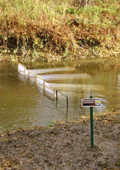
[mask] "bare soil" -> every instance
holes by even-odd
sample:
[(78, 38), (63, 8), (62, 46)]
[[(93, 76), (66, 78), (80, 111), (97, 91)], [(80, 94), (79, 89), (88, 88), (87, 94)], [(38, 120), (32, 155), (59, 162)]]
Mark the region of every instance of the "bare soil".
[(94, 120), (94, 148), (91, 148), (90, 133), (90, 124), (89, 120), (83, 120), (80, 122), (76, 122), (72, 123), (68, 122), (62, 124), (58, 122), (52, 127), (36, 127), (33, 129), (25, 129), (19, 128), (15, 131), (11, 131), (7, 130), (1, 131), (0, 140), (0, 170), (6, 170), (10, 169), (15, 170), (60, 170), (60, 169), (65, 170), (119, 170), (120, 168), (120, 115), (117, 115), (117, 117), (108, 118), (105, 116), (100, 117)]

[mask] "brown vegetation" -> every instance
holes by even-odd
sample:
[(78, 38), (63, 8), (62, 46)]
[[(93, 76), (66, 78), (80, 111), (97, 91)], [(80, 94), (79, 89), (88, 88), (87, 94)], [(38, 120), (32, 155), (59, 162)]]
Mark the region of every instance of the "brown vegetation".
[(120, 16), (120, 6), (118, 2), (115, 2), (114, 5), (109, 2), (105, 1), (103, 2), (98, 0), (94, 2), (94, 5), (88, 5), (87, 8), (82, 8), (78, 9), (72, 5), (72, 1), (68, 2), (68, 1), (63, 2), (50, 0), (51, 1), (39, 1), (35, 0), (34, 2), (31, 0), (26, 1), (20, 0), (19, 2), (11, 0), (7, 1), (1, 2), (0, 13), (1, 13), (0, 20), (0, 30), (1, 28), (0, 37), (0, 50), (2, 54), (7, 53), (27, 55), (32, 55), (32, 58), (35, 54), (35, 50), (38, 58), (40, 58), (40, 52), (50, 53), (60, 55), (67, 56), (71, 56), (75, 58), (82, 56), (91, 56), (100, 56), (104, 57), (104, 54), (111, 55), (119, 55), (120, 33)]

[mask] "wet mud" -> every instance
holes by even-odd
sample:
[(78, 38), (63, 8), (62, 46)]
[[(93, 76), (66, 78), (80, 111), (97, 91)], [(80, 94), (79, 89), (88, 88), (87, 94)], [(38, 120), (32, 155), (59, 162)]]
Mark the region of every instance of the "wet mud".
[(11, 169), (14, 170), (28, 170), (32, 169), (39, 170), (61, 170), (59, 169), (66, 170), (104, 170), (102, 169), (111, 170), (116, 170), (120, 169), (120, 120), (118, 115), (116, 120), (116, 118), (107, 118), (103, 116), (103, 117), (94, 120), (94, 148), (91, 148), (90, 135), (90, 124), (89, 120), (83, 120), (80, 122), (76, 122), (72, 123), (68, 122), (62, 124), (58, 122), (53, 126), (49, 127), (36, 127), (33, 129), (25, 129), (19, 128), (13, 131), (1, 131), (0, 142), (0, 170), (4, 169), (5, 170)]

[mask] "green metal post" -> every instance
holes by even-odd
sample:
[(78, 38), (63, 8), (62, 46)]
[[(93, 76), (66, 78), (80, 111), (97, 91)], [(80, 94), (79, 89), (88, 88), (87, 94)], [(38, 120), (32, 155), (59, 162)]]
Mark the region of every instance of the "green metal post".
[[(91, 148), (95, 147), (94, 146), (93, 132), (93, 107), (90, 107), (90, 121), (91, 135)], [(93, 98), (93, 96), (90, 96), (90, 98)]]

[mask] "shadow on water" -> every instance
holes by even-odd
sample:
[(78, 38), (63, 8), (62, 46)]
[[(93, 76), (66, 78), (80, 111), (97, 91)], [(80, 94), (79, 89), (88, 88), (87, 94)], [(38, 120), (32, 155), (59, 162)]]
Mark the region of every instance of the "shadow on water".
[[(79, 60), (74, 62), (52, 63), (29, 63), (25, 66), (30, 69), (44, 69), (45, 73), (40, 73), (46, 80), (50, 88), (61, 91), (63, 93), (68, 96), (68, 111), (66, 108), (66, 98), (59, 94), (59, 100), (56, 108), (56, 102), (51, 100), (37, 90), (36, 85), (31, 81), (27, 78), (17, 72), (16, 66), (8, 63), (0, 63), (0, 89), (1, 93), (0, 98), (0, 113), (1, 117), (0, 122), (0, 126), (8, 127), (13, 125), (20, 126), (26, 126), (30, 127), (38, 125), (45, 125), (52, 121), (57, 120), (62, 121), (79, 120), (82, 115), (86, 116), (89, 112), (89, 108), (82, 108), (81, 103), (81, 98), (88, 98), (92, 94), (96, 98), (101, 98), (101, 108), (95, 108), (94, 111), (96, 114), (106, 109), (113, 109), (115, 110), (120, 108), (119, 99), (120, 101), (120, 74), (119, 65), (112, 61), (110, 65), (106, 60), (98, 61), (84, 61)], [(62, 69), (55, 71), (50, 72), (49, 69), (54, 68), (62, 68)], [(63, 67), (72, 67), (72, 70), (63, 70)]]

